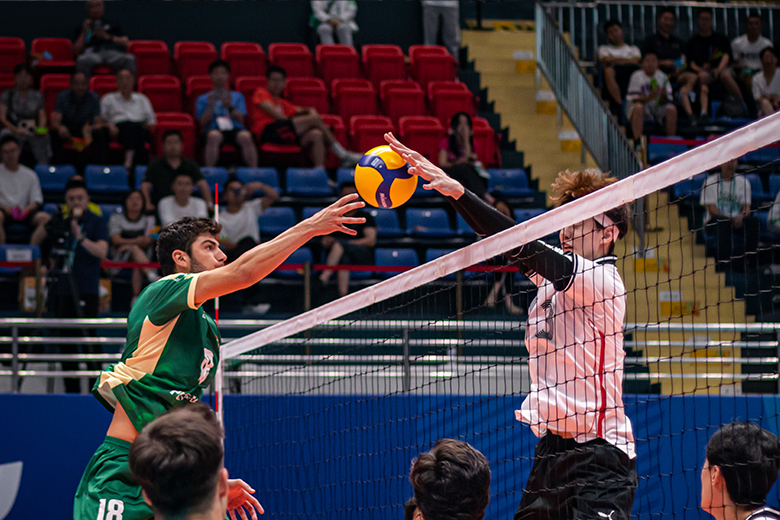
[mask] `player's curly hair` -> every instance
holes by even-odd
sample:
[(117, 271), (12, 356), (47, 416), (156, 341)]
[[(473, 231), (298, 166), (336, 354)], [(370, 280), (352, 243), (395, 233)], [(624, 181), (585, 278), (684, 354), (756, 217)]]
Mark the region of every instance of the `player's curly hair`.
[(417, 507), (426, 520), (481, 520), (484, 516), (485, 509), (489, 503), (491, 474), (488, 463), (483, 454), (465, 442), (452, 439), (440, 439), (430, 452), (421, 454), (413, 464), (409, 480), (413, 485)]
[[(615, 183), (618, 179), (595, 169), (590, 169), (572, 172), (568, 170), (560, 172), (556, 180), (551, 186), (554, 193), (551, 199), (556, 206), (560, 206)], [(618, 238), (623, 238), (628, 232), (630, 217), (628, 205), (619, 205), (603, 212), (617, 225), (619, 233)], [(600, 226), (597, 221), (596, 225)]]
[(209, 218), (201, 217), (197, 218), (189, 217), (184, 217), (179, 220), (168, 225), (160, 232), (157, 244), (157, 254), (163, 276), (175, 273), (176, 265), (171, 255), (177, 250), (183, 251), (192, 257), (192, 245), (199, 235), (205, 234), (218, 235), (222, 228), (220, 224)]

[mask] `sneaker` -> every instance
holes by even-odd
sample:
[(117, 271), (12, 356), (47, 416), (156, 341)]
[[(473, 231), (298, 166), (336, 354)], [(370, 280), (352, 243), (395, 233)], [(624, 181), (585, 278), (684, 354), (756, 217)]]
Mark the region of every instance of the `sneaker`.
[(352, 152), (348, 152), (341, 161), (341, 168), (354, 168), (358, 163), (362, 157), (362, 155), (358, 153)]
[(271, 305), (267, 303), (259, 303), (261, 304), (251, 305), (245, 306), (242, 310), (242, 314), (246, 314), (263, 315), (267, 313), (270, 309)]

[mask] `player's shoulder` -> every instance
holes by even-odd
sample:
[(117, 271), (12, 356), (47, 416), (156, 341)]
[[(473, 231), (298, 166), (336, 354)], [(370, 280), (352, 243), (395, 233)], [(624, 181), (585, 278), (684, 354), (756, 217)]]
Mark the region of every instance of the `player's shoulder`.
[(158, 294), (182, 284), (187, 284), (198, 275), (195, 273), (175, 273), (170, 275), (163, 277), (144, 288), (139, 297), (136, 303), (141, 303)]
[(774, 508), (770, 507), (763, 507), (752, 512), (745, 520), (780, 520), (780, 511)]

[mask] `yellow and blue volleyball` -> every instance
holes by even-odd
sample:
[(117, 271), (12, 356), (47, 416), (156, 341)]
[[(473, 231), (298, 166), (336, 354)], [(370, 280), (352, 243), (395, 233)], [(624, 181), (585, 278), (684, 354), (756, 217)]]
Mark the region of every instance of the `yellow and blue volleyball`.
[(408, 172), (409, 166), (403, 158), (388, 146), (384, 145), (376, 147), (370, 150), (361, 158), (356, 167), (354, 179), (358, 192), (365, 202), (375, 207), (384, 208), (395, 208), (403, 204), (410, 199), (417, 187), (417, 177)]

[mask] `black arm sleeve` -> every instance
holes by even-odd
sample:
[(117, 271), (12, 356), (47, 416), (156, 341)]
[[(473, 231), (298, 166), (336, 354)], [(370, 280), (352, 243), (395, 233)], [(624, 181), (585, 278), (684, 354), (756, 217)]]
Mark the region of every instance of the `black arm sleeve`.
[[(572, 256), (552, 247), (541, 241), (533, 241), (505, 254), (506, 257), (520, 269), (524, 274), (529, 275), (535, 273), (552, 282), (557, 290), (564, 290), (569, 284), (574, 272), (575, 263)], [(498, 233), (515, 225), (514, 221), (491, 206), (468, 190), (464, 190), (464, 194), (458, 199), (449, 198), (452, 205), (477, 234), (484, 237)]]

